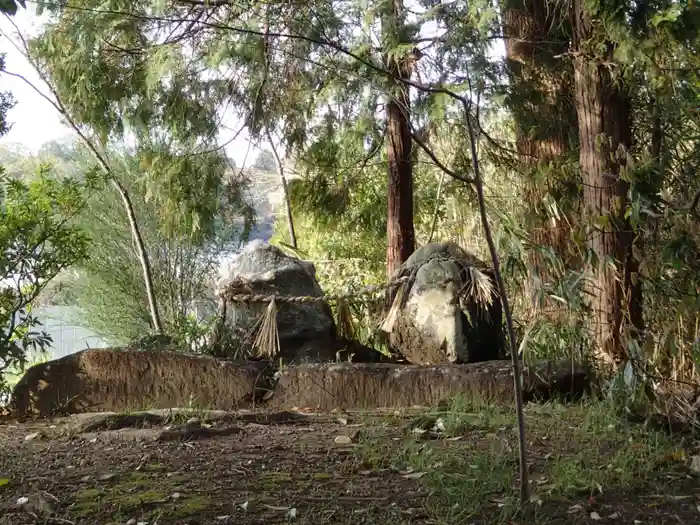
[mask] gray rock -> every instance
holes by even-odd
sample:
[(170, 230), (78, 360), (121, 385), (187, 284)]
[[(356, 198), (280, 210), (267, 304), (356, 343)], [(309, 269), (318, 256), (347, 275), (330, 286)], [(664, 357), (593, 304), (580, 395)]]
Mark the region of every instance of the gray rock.
[(413, 364), (430, 365), (453, 363), (471, 363), (503, 358), (502, 312), (496, 284), (491, 270), (482, 262), (452, 242), (429, 244), (418, 249), (402, 266), (394, 277), (414, 276), (393, 321), (387, 327), (391, 346)]
[[(315, 268), (313, 264), (287, 255), (275, 246), (256, 241), (248, 245), (234, 260), (218, 286), (219, 292), (230, 288), (233, 282), (238, 293), (286, 296), (323, 297), (323, 292), (315, 277)], [(322, 361), (333, 360), (337, 349), (335, 325), (329, 305), (324, 301), (293, 303), (278, 301), (276, 321), (279, 334), (280, 350), (279, 355), (264, 357), (281, 358), (286, 362)], [(223, 331), (245, 336), (243, 344), (251, 344), (269, 303), (251, 303), (227, 302)]]

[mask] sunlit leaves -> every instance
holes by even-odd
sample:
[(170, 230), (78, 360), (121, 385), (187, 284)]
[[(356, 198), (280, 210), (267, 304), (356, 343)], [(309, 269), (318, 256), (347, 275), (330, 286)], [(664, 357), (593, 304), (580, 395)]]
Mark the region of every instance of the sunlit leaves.
[(32, 302), (50, 281), (63, 269), (80, 262), (87, 257), (87, 238), (76, 226), (73, 220), (84, 204), (84, 185), (68, 178), (57, 180), (52, 177), (48, 167), (43, 167), (31, 181), (25, 181), (0, 174), (0, 283), (0, 371), (10, 366), (24, 366), (27, 350), (43, 348), (49, 341), (37, 326), (37, 322), (31, 313)]

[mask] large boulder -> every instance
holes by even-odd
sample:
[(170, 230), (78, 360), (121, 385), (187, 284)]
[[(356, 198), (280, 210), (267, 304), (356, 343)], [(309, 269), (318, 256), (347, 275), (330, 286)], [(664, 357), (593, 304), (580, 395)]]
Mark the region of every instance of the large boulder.
[[(242, 302), (226, 300), (233, 295), (249, 294), (319, 298), (324, 295), (315, 276), (315, 268), (312, 263), (289, 256), (276, 247), (260, 241), (254, 241), (246, 246), (234, 259), (218, 283), (218, 293), (222, 298), (223, 324), (217, 327), (217, 338), (223, 341), (234, 341), (238, 344), (249, 347), (260, 330), (260, 321), (265, 317), (269, 302)], [(261, 357), (272, 359), (283, 359), (285, 363), (296, 362), (335, 360), (338, 345), (334, 320), (328, 303), (322, 300), (303, 302), (292, 302), (276, 301), (276, 323), (278, 332), (279, 348), (263, 349)]]
[(410, 276), (410, 280), (403, 284), (384, 327), (388, 334), (391, 347), (413, 364), (430, 365), (453, 363), (470, 363), (501, 359), (504, 355), (504, 344), (501, 303), (492, 271), (487, 265), (455, 244), (450, 242), (428, 244), (416, 250), (397, 272), (394, 278)]

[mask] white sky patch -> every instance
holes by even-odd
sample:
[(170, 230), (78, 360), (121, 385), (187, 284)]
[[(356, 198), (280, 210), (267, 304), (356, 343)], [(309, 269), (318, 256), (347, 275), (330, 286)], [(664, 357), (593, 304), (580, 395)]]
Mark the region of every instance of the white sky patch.
[[(44, 144), (51, 141), (75, 138), (75, 134), (71, 127), (63, 122), (59, 114), (51, 104), (20, 79), (9, 75), (0, 74), (0, 91), (11, 91), (17, 104), (8, 113), (7, 118), (12, 127), (8, 134), (0, 138), (0, 145), (20, 145), (23, 150), (34, 153)], [(257, 156), (259, 149), (249, 144), (246, 129), (234, 140), (230, 140), (241, 127), (241, 123), (236, 119), (226, 115), (222, 120), (218, 139), (220, 144), (226, 144), (225, 151), (239, 166), (252, 164)], [(0, 53), (5, 53), (5, 66), (7, 71), (21, 75), (47, 95), (49, 91), (25, 57), (4, 37), (0, 37)], [(25, 38), (36, 35), (47, 20), (47, 16), (38, 17), (31, 6), (28, 10), (20, 8), (13, 20)], [(12, 24), (4, 16), (0, 16), (0, 30), (3, 34), (12, 37), (17, 44), (16, 31)]]
[[(8, 112), (8, 120), (12, 125), (11, 131), (0, 139), (0, 144), (9, 145), (16, 144), (26, 151), (35, 152), (45, 143), (56, 140), (61, 141), (75, 137), (74, 131), (63, 121), (54, 107), (46, 100), (20, 79), (7, 75), (0, 75), (0, 90), (12, 92), (16, 102), (15, 107)], [(237, 166), (252, 165), (260, 150), (251, 144), (246, 128), (234, 138), (242, 126), (239, 119), (231, 115), (232, 111), (223, 111), (227, 113), (222, 118), (218, 139), (230, 158), (234, 159)], [(21, 75), (48, 95), (48, 89), (41, 81), (31, 65), (25, 58), (6, 38), (0, 37), (0, 52), (5, 53), (5, 64), (8, 71)], [(48, 19), (47, 15), (37, 16), (33, 7), (29, 9), (20, 9), (13, 19), (24, 37), (28, 37), (37, 34)], [(445, 31), (432, 22), (421, 27), (421, 38), (437, 36)], [(490, 54), (494, 59), (505, 56), (505, 46), (502, 40), (498, 39), (494, 43)], [(4, 35), (13, 36), (16, 30), (4, 16), (0, 18), (0, 30)], [(406, 5), (419, 12), (424, 10), (414, 1), (409, 0)]]

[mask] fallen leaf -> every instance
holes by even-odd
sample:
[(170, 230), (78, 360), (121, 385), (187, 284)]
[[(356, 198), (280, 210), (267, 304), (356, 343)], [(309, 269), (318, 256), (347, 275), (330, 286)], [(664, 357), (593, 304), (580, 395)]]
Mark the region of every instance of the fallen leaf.
[(541, 497), (538, 494), (534, 493), (530, 495), (529, 502), (531, 503), (535, 503), (538, 505), (542, 505), (543, 502)]
[(692, 456), (690, 466), (690, 470), (695, 473), (700, 473), (700, 456), (696, 455), (697, 456)]
[(621, 514), (617, 512), (616, 512), (612, 514), (607, 518), (613, 520), (617, 519), (621, 517)]
[(287, 518), (290, 520), (295, 520), (297, 516), (297, 512), (296, 508), (290, 508), (287, 513)]
[(269, 505), (265, 504), (265, 507), (269, 508), (270, 510), (277, 511), (286, 511), (290, 510), (290, 507), (274, 506)]
[(594, 511), (590, 513), (591, 520), (592, 519), (597, 521), (602, 519), (602, 517), (596, 512)]
[(7, 478), (0, 478), (0, 487), (2, 487), (9, 484), (10, 480)]
[(568, 514), (572, 514), (577, 513), (583, 511), (583, 507), (581, 505), (577, 504), (570, 507), (567, 512)]
[(423, 472), (411, 472), (411, 473), (401, 476), (405, 479), (419, 479), (425, 475), (427, 473)]

